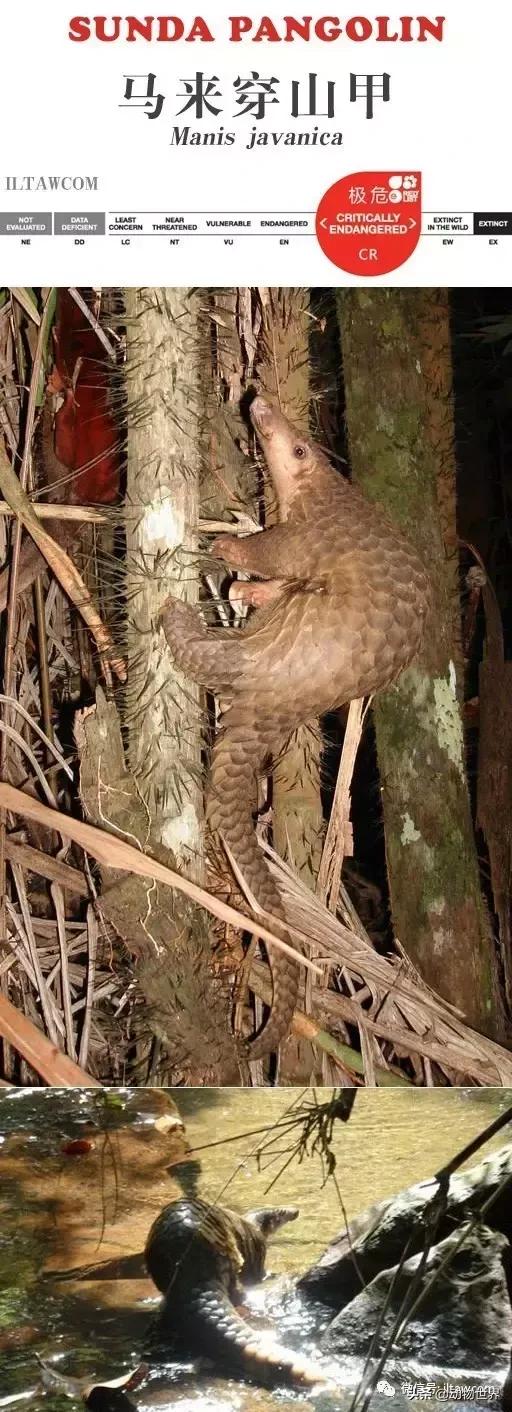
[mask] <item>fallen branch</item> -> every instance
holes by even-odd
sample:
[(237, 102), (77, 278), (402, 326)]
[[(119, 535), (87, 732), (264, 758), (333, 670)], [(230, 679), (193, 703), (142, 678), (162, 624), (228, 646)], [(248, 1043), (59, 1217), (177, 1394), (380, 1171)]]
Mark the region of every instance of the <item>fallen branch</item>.
[(292, 932), (342, 976), (344, 991), (312, 986), (311, 1003), (320, 1020), (335, 1028), (336, 1023), (363, 1026), (379, 1043), (392, 1046), (398, 1058), (408, 1057), (424, 1066), (433, 1060), (457, 1087), (464, 1077), (486, 1086), (512, 1087), (512, 1053), (467, 1025), (459, 1011), (425, 985), (404, 956), (379, 956), (359, 921), (357, 932), (342, 887), (339, 908), (344, 920), (330, 912), (282, 859), (266, 844), (264, 848), (282, 897), (288, 924)]
[(77, 568), (67, 553), (42, 526), (31, 502), (9, 462), (4, 447), (0, 445), (0, 488), (9, 504), (29, 533), (65, 592), (80, 613), (95, 640), (106, 670), (109, 664), (121, 682), (126, 680), (126, 668), (123, 660), (117, 656), (111, 636), (101, 617)]
[(27, 1017), (15, 1008), (7, 998), (0, 994), (0, 1034), (47, 1083), (55, 1087), (101, 1087), (98, 1081), (61, 1052)]
[(350, 819), (351, 787), (355, 761), (361, 737), (365, 717), (371, 698), (365, 708), (363, 699), (352, 700), (350, 704), (342, 752), (331, 813), (323, 848), (316, 890), (319, 897), (334, 913), (337, 909), (344, 856), (352, 854), (352, 832)]
[[(74, 521), (92, 523), (108, 523), (111, 516), (93, 506), (77, 505), (68, 505), (46, 502), (42, 503), (30, 501), (32, 509), (38, 520), (49, 519), (53, 520)], [(0, 516), (9, 517), (18, 513), (7, 500), (1, 500), (0, 505)]]
[[(363, 1082), (365, 1077), (365, 1064), (363, 1056), (357, 1051), (328, 1032), (314, 1019), (297, 1009), (294, 1013), (291, 1026), (293, 1033), (308, 1040), (340, 1064), (345, 1072), (361, 1075)], [(272, 988), (267, 978), (268, 972), (262, 962), (253, 962), (250, 975), (250, 984), (255, 993), (269, 1006), (271, 1002)], [(382, 1066), (375, 1065), (377, 1086), (411, 1087), (410, 1081)]]
[(104, 866), (138, 875), (178, 889), (194, 901), (220, 919), (239, 929), (250, 930), (268, 943), (287, 953), (296, 963), (322, 976), (325, 968), (303, 956), (256, 919), (248, 917), (238, 910), (228, 905), (185, 877), (113, 834), (64, 814), (45, 805), (22, 791), (2, 781), (0, 785), (0, 807), (58, 831), (62, 828), (64, 833)]
[(82, 873), (70, 865), (23, 842), (14, 842), (7, 835), (5, 847), (5, 856), (10, 862), (49, 880), (58, 882), (72, 893), (86, 898), (90, 898), (90, 889)]

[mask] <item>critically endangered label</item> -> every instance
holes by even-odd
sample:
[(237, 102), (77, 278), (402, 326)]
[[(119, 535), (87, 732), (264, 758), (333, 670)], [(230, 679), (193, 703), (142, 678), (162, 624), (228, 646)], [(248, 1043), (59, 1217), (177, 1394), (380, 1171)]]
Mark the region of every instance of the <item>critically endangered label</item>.
[(408, 259), (417, 246), (421, 229), (421, 174), (417, 172), (356, 172), (342, 178), (331, 186), (321, 199), (316, 215), (316, 234), (323, 253), (337, 266), (353, 275), (366, 276), (387, 274)]

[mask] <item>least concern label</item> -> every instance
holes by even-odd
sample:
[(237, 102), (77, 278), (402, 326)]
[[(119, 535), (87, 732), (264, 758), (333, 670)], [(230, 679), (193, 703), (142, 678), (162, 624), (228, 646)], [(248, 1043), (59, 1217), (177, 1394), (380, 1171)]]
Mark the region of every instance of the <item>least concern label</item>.
[(105, 212), (98, 212), (79, 213), (75, 212), (56, 212), (54, 216), (54, 235), (88, 236), (105, 234)]

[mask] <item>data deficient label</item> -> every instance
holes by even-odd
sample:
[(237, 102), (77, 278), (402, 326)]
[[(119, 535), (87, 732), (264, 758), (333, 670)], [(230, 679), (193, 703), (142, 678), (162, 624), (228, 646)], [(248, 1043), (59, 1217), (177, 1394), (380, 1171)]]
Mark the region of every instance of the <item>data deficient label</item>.
[(83, 237), (93, 235), (105, 235), (105, 213), (79, 213), (55, 212), (54, 235), (70, 235)]
[(387, 274), (405, 262), (417, 247), (421, 229), (421, 174), (417, 172), (359, 172), (350, 174), (333, 184), (321, 199), (316, 216), (316, 234), (323, 253), (338, 267), (354, 275), (369, 276)]

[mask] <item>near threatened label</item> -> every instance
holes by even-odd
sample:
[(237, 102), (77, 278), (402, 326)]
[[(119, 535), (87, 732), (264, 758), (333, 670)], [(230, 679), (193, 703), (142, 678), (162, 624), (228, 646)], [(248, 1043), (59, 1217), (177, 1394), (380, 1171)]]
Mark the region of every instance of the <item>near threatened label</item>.
[(316, 233), (322, 251), (337, 267), (357, 276), (364, 277), (386, 274), (405, 262), (416, 248), (421, 230), (421, 172), (399, 171), (359, 172), (350, 174), (333, 184), (322, 197), (316, 214)]

